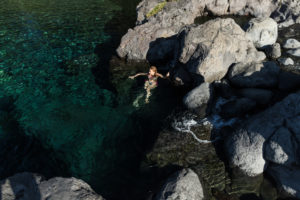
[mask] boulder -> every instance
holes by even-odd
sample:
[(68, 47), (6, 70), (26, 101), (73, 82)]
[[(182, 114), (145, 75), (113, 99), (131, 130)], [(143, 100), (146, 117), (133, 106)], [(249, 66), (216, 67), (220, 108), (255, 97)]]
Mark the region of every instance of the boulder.
[(246, 39), (246, 34), (234, 20), (229, 18), (225, 19), (218, 18), (218, 19), (208, 21), (204, 24), (185, 27), (179, 34), (182, 35), (180, 45), (181, 43), (179, 61), (186, 65), (187, 69), (192, 73), (198, 74), (202, 76), (205, 82), (211, 82), (222, 79), (226, 74), (230, 66), (234, 63), (248, 63), (256, 61), (260, 61), (265, 59), (265, 54), (262, 52), (258, 52), (251, 41)]
[(278, 79), (279, 69), (275, 62), (265, 62), (263, 63), (247, 63), (249, 64), (239, 63), (236, 64), (229, 70), (228, 74), (228, 78), (232, 85), (238, 87), (255, 88), (253, 87), (265, 88), (269, 88), (276, 87), (278, 83)]
[(225, 148), (226, 154), (230, 164), (239, 168), (246, 174), (250, 176), (255, 176), (263, 173), (266, 167), (267, 163), (263, 157), (264, 153), (264, 147), (267, 141), (278, 129), (280, 127), (284, 125), (285, 120), (292, 118), (296, 118), (300, 112), (300, 93), (291, 94), (282, 101), (269, 108), (263, 112), (255, 115), (250, 118), (238, 127), (234, 133), (226, 138), (225, 143)]
[(299, 167), (288, 167), (281, 165), (277, 165), (273, 164), (268, 168), (267, 173), (271, 175), (277, 184), (277, 185), (279, 189), (282, 194), (283, 195), (296, 198), (300, 198), (300, 186), (299, 182), (300, 178), (300, 171)]
[(295, 49), (300, 48), (300, 42), (298, 40), (294, 39), (288, 39), (283, 46), (283, 48), (290, 49)]
[[(166, 1), (158, 0), (143, 0), (137, 7), (137, 18), (136, 27), (128, 30), (127, 34), (122, 39), (119, 48), (117, 49), (117, 53), (120, 57), (124, 58), (137, 60), (156, 59), (156, 58), (149, 56), (147, 59), (147, 54), (150, 47), (150, 43), (157, 42), (158, 39), (168, 38), (177, 34), (181, 28), (187, 25), (193, 24), (196, 17), (207, 15), (208, 12), (214, 15), (252, 15), (258, 17), (268, 17), (277, 7), (278, 3), (268, 0), (225, 1), (221, 0), (206, 0), (202, 1), (196, 0), (183, 1), (183, 0), (172, 1), (164, 0)], [(174, 43), (169, 43), (169, 41), (167, 46), (158, 45), (163, 48), (161, 51), (160, 58), (164, 58), (164, 53), (169, 54), (172, 49), (174, 49)]]
[(273, 93), (269, 90), (253, 88), (246, 88), (238, 91), (238, 93), (242, 96), (250, 99), (254, 101), (258, 104), (265, 105), (269, 103), (273, 95)]
[(294, 65), (294, 61), (290, 58), (289, 57), (287, 58), (282, 58), (278, 59), (279, 63), (281, 63), (281, 64), (286, 66), (289, 65)]
[(287, 165), (289, 166), (293, 164), (296, 164), (296, 158), (295, 149), (292, 147), (296, 146), (296, 144), (294, 139), (291, 133), (287, 128), (283, 127), (280, 127), (274, 134), (266, 143), (265, 146), (265, 159), (274, 163), (280, 164), (283, 165)]
[(246, 28), (246, 37), (249, 39), (254, 42), (255, 47), (260, 48), (264, 47), (268, 45), (272, 45), (276, 42), (278, 35), (278, 27), (276, 21), (275, 21), (271, 18), (254, 18), (249, 21)]
[(202, 83), (202, 84), (198, 86), (192, 90), (187, 94), (184, 96), (183, 101), (184, 104), (188, 109), (202, 111), (206, 113), (207, 112), (208, 112), (209, 103), (212, 101), (213, 97), (213, 89), (211, 84), (207, 83)]
[(296, 57), (300, 57), (300, 48), (296, 49), (293, 49), (286, 52), (291, 55)]
[(200, 181), (196, 173), (190, 169), (184, 169), (180, 171), (179, 171), (174, 174), (169, 178), (168, 179), (159, 193), (155, 199), (158, 200), (200, 200), (204, 199), (204, 196), (202, 186)]
[(246, 98), (239, 98), (241, 99), (237, 99), (231, 100), (223, 105), (221, 106), (221, 110), (220, 115), (225, 118), (239, 117), (247, 113), (256, 107), (256, 102), (250, 99)]
[(1, 199), (10, 200), (20, 199), (27, 200), (55, 200), (59, 199), (70, 200), (104, 200), (101, 196), (95, 193), (88, 184), (81, 180), (74, 178), (53, 178), (49, 180), (45, 180), (39, 175), (26, 172), (20, 173), (6, 179), (0, 181), (1, 190), (0, 191), (0, 195)]

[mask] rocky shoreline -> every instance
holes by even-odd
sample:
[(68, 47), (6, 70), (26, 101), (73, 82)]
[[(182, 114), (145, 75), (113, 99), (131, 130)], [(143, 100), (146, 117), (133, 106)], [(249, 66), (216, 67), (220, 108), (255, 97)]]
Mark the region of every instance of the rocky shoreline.
[[(120, 58), (129, 61), (147, 62), (158, 66), (160, 70), (170, 71), (173, 84), (194, 88), (184, 97), (183, 103), (188, 110), (174, 116), (171, 125), (159, 133), (151, 151), (147, 153), (145, 163), (160, 168), (175, 166), (180, 169), (173, 174), (155, 191), (150, 194), (148, 199), (164, 200), (239, 199), (257, 199), (270, 200), (284, 198), (300, 198), (300, 163), (299, 159), (300, 135), (300, 94), (299, 90), (300, 78), (300, 2), (292, 0), (247, 0), (243, 1), (199, 0), (143, 0), (137, 7), (137, 18), (136, 27), (132, 29), (123, 37), (117, 53)], [(0, 199), (104, 199), (98, 195), (83, 181), (73, 178), (54, 178), (46, 181), (39, 175), (28, 173), (21, 173), (1, 181)], [(242, 27), (227, 15), (251, 16), (250, 20)], [(211, 15), (212, 19), (202, 24), (195, 24), (195, 18)], [(223, 16), (218, 18), (212, 16)]]

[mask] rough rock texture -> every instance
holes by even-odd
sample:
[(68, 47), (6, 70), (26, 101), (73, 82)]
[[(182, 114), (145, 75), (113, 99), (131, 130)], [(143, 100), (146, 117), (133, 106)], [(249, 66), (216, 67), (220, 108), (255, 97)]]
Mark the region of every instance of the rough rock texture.
[(299, 167), (288, 167), (280, 165), (271, 165), (268, 170), (268, 172), (275, 180), (278, 186), (282, 193), (292, 197), (300, 198), (300, 186), (299, 182), (300, 178), (300, 171)]
[(290, 49), (295, 49), (300, 48), (300, 42), (298, 40), (294, 39), (288, 39), (283, 46), (283, 48)]
[(272, 13), (271, 17), (276, 20), (279, 24), (279, 27), (287, 27), (296, 23), (299, 23), (300, 9), (300, 1), (296, 0), (283, 0), (281, 1), (280, 1), (279, 5), (276, 10)]
[[(266, 145), (266, 141), (281, 127), (285, 127), (285, 122), (300, 115), (300, 93), (296, 93), (290, 95), (280, 102), (276, 104), (272, 107), (263, 112), (253, 116), (248, 120), (243, 123), (233, 134), (226, 139), (225, 146), (227, 157), (232, 165), (237, 167), (241, 169), (244, 173), (250, 176), (254, 176), (260, 174), (265, 170), (266, 166), (266, 162), (264, 158), (264, 146)], [(297, 124), (300, 122), (294, 122)]]
[(192, 90), (187, 94), (185, 96), (183, 100), (184, 103), (187, 108), (189, 109), (196, 110), (194, 109), (202, 110), (206, 110), (208, 105), (212, 99), (213, 97), (213, 90), (211, 84), (207, 83), (202, 83), (202, 84), (198, 86)]
[(239, 63), (235, 65), (229, 70), (228, 75), (229, 80), (234, 86), (239, 87), (249, 87), (247, 88), (254, 87), (265, 88), (276, 87), (278, 83), (278, 81), (279, 67), (273, 62), (265, 62), (263, 63), (248, 63), (250, 64)]
[(258, 104), (262, 104), (264, 105), (269, 103), (273, 95), (273, 93), (271, 91), (263, 89), (251, 88), (246, 88), (238, 91), (238, 93), (242, 96), (250, 99), (255, 101)]
[(228, 102), (221, 106), (221, 110), (220, 115), (225, 118), (239, 117), (245, 114), (255, 108), (256, 104), (256, 102), (250, 99), (246, 98), (238, 98), (240, 99), (235, 99)]
[(194, 172), (190, 169), (184, 169), (182, 170), (177, 172), (168, 179), (163, 187), (157, 196), (156, 200), (201, 200), (204, 198), (203, 189), (200, 181), (196, 173)]
[(267, 142), (265, 146), (265, 159), (274, 163), (286, 165), (296, 164), (296, 158), (295, 149), (292, 147), (296, 146), (296, 144), (291, 132), (286, 128), (282, 127), (281, 126)]
[(261, 48), (266, 46), (268, 45), (272, 45), (276, 42), (278, 35), (278, 27), (276, 22), (271, 18), (253, 18), (248, 22), (246, 32), (246, 37), (252, 41), (257, 48)]
[(197, 26), (191, 26), (184, 28), (180, 34), (184, 35), (181, 42), (179, 61), (182, 63), (186, 64), (187, 68), (190, 72), (198, 74), (203, 77), (205, 82), (212, 82), (216, 80), (219, 80), (224, 77), (227, 72), (229, 67), (234, 63), (242, 62), (245, 63), (264, 60), (266, 55), (262, 52), (258, 52), (251, 41), (246, 39), (244, 31), (237, 25), (233, 19), (221, 19), (220, 18), (209, 21), (204, 24)]
[(70, 200), (104, 200), (101, 196), (97, 195), (91, 188), (89, 185), (81, 180), (74, 178), (53, 178), (49, 180), (45, 181), (41, 176), (35, 174), (24, 172), (0, 181), (1, 190), (0, 191), (0, 195), (1, 199), (10, 200), (20, 199), (25, 200), (55, 200), (59, 199)]
[[(129, 29), (127, 34), (122, 38), (121, 43), (117, 51), (118, 55), (123, 58), (139, 60), (145, 60), (150, 46), (150, 43), (155, 41), (160, 38), (167, 38), (175, 35), (182, 27), (193, 23), (196, 17), (205, 15), (209, 12), (215, 15), (222, 15), (231, 14), (246, 15), (250, 14), (257, 17), (268, 17), (277, 8), (278, 2), (269, 0), (249, 0), (241, 1), (233, 0), (235, 1), (213, 0), (191, 0), (187, 1), (183, 0), (169, 1), (164, 2), (160, 0), (143, 0), (137, 7), (137, 26), (133, 29)], [(160, 50), (165, 54), (173, 49), (175, 47), (172, 45), (162, 45), (163, 49)], [(161, 7), (163, 9), (156, 9)]]
[(281, 64), (286, 66), (289, 65), (294, 65), (294, 61), (290, 58), (282, 58), (278, 59), (278, 60)]

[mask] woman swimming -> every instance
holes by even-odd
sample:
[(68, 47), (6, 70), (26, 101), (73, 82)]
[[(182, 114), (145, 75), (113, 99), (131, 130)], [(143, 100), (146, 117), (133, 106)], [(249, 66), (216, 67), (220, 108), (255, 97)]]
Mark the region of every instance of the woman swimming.
[(145, 81), (144, 88), (146, 90), (146, 94), (145, 103), (149, 103), (149, 98), (151, 95), (151, 90), (157, 87), (158, 85), (158, 81), (156, 80), (160, 77), (161, 78), (166, 78), (167, 76), (165, 77), (161, 74), (157, 72), (157, 68), (155, 66), (151, 66), (148, 73), (139, 73), (133, 76), (129, 76), (130, 79), (133, 79), (139, 76), (148, 76), (148, 80)]

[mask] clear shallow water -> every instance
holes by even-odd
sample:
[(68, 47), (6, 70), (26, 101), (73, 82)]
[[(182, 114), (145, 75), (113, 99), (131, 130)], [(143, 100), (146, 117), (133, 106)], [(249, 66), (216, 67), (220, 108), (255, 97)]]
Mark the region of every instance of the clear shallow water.
[(140, 183), (144, 176), (139, 170), (146, 147), (150, 146), (161, 126), (163, 120), (179, 103), (178, 93), (172, 89), (166, 81), (162, 81), (151, 98), (151, 103), (136, 108), (132, 104), (137, 95), (143, 93), (143, 78), (134, 81), (127, 79), (128, 75), (138, 71), (147, 71), (147, 66), (131, 66), (125, 65), (120, 68), (117, 63), (109, 67), (109, 61), (121, 37), (135, 21), (135, 7), (139, 0), (51, 0), (5, 0), (0, 2), (0, 143), (2, 151), (0, 153), (0, 177), (5, 177), (20, 171), (28, 171), (39, 172), (48, 177), (55, 176), (74, 176), (85, 180), (99, 193), (110, 199), (140, 199), (140, 195), (147, 186), (147, 181)]

